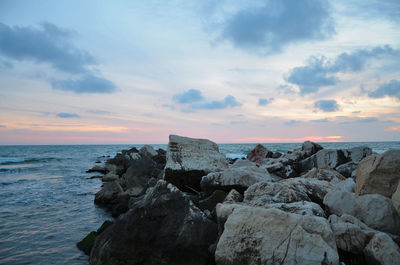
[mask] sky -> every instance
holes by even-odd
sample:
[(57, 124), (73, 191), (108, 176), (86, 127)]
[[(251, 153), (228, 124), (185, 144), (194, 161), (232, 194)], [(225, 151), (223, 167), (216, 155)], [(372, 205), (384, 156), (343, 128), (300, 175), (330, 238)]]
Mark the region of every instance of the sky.
[(110, 144), (167, 143), (170, 134), (209, 139), (219, 143), (256, 142), (299, 142), (310, 140), (319, 142), (400, 141), (400, 1), (396, 0), (300, 0), (235, 0), (170, 0), (102, 1), (0, 0), (0, 144)]

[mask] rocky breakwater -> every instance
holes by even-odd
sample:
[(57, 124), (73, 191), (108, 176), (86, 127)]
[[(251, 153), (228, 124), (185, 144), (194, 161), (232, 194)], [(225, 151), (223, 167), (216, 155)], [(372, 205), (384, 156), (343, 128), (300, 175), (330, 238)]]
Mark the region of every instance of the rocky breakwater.
[(103, 178), (104, 184), (94, 200), (118, 216), (114, 222), (94, 233), (94, 244), (90, 251), (90, 264), (192, 264), (197, 265), (280, 264), (400, 264), (400, 222), (399, 209), (400, 151), (389, 151), (381, 155), (372, 155), (372, 149), (361, 147), (345, 150), (325, 150), (320, 145), (307, 141), (299, 149), (283, 154), (270, 151), (258, 144), (246, 158), (228, 162), (211, 141), (171, 135), (166, 155), (162, 150), (155, 151), (149, 145), (139, 150), (132, 149), (119, 154), (105, 164), (106, 174), (116, 174), (113, 178)]

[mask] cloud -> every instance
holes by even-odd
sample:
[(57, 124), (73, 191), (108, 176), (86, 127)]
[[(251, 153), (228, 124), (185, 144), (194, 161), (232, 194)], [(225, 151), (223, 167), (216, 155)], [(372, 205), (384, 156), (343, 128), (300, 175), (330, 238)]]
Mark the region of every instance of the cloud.
[(4, 125), (0, 125), (0, 128), (6, 128), (8, 126)]
[(43, 63), (48, 63), (55, 68), (64, 72), (75, 74), (78, 73), (87, 72), (87, 66), (92, 65), (96, 63), (94, 57), (86, 51), (79, 49), (70, 43), (71, 32), (60, 28), (53, 24), (44, 21), (39, 28), (14, 26), (13, 27), (0, 23), (0, 54), (8, 58), (19, 61), (28, 60)]
[(339, 105), (337, 104), (336, 100), (319, 100), (314, 103), (314, 107), (323, 111), (324, 112), (334, 112), (338, 110), (339, 109)]
[(184, 92), (180, 94), (176, 94), (173, 96), (173, 100), (178, 103), (184, 104), (189, 103), (198, 102), (204, 100), (204, 98), (200, 90), (192, 89), (189, 90)]
[(283, 125), (288, 126), (294, 126), (299, 124), (301, 122), (296, 120), (291, 120), (283, 123), (285, 124)]
[(394, 97), (395, 97), (398, 99), (400, 99), (400, 81), (396, 80), (391, 80), (390, 82), (380, 85), (377, 90), (373, 91), (368, 93), (368, 96), (374, 98), (381, 98), (385, 96)]
[(12, 63), (6, 60), (0, 58), (0, 69), (12, 69), (13, 67)]
[(316, 92), (322, 86), (327, 86), (334, 85), (338, 82), (338, 78), (332, 76), (328, 76), (329, 72), (325, 66), (326, 60), (324, 57), (320, 58), (312, 57), (308, 60), (308, 64), (306, 66), (296, 67), (291, 70), (289, 76), (285, 80), (289, 83), (297, 85), (300, 89), (300, 93), (304, 94)]
[(310, 120), (311, 122), (322, 123), (328, 122), (330, 121), (326, 118), (322, 119)]
[(379, 120), (375, 117), (370, 117), (366, 118), (361, 118), (356, 121), (364, 123), (378, 122)]
[(204, 109), (208, 110), (223, 109), (231, 107), (241, 106), (241, 103), (236, 100), (236, 98), (231, 95), (226, 96), (223, 100), (206, 101), (204, 97), (201, 92), (201, 91), (193, 89), (184, 92), (180, 94), (173, 95), (172, 100), (177, 103), (187, 105), (181, 111), (185, 113), (192, 113), (197, 110)]
[(58, 113), (56, 116), (60, 118), (79, 118), (81, 117), (77, 114), (73, 113)]
[(108, 80), (101, 77), (98, 77), (89, 73), (78, 79), (54, 80), (54, 79), (50, 81), (53, 88), (54, 89), (66, 91), (71, 91), (77, 93), (111, 93), (116, 91), (116, 87), (114, 83)]
[(88, 113), (102, 115), (106, 115), (111, 114), (111, 112), (102, 110), (87, 110), (86, 112)]
[(372, 60), (386, 58), (390, 59), (397, 58), (400, 60), (400, 50), (394, 49), (387, 45), (382, 47), (375, 47), (369, 50), (363, 49), (358, 49), (351, 53), (342, 53), (332, 60), (329, 60), (324, 57), (317, 57), (313, 56), (309, 58), (305, 66), (296, 67), (290, 70), (288, 75), (283, 79), (287, 82), (298, 86), (301, 94), (305, 94), (317, 92), (322, 87), (335, 85), (340, 81), (336, 74), (339, 73), (352, 73), (364, 70)]
[(224, 100), (216, 101), (212, 101), (199, 104), (194, 104), (191, 106), (195, 109), (207, 109), (211, 110), (218, 109), (224, 109), (224, 108), (240, 106), (241, 104), (233, 96), (229, 95), (225, 97)]
[(362, 1), (356, 0), (345, 0), (345, 3), (350, 12), (349, 16), (355, 17), (356, 16), (360, 16), (364, 19), (370, 20), (376, 18), (383, 18), (396, 23), (400, 23), (400, 2), (397, 0), (387, 0), (383, 1), (379, 0), (366, 0)]
[(264, 98), (260, 98), (258, 101), (258, 105), (261, 106), (265, 106), (271, 103), (273, 103), (271, 102), (275, 99), (274, 98), (270, 98), (268, 99)]
[(222, 24), (222, 30), (220, 34), (220, 39), (232, 42), (236, 47), (250, 51), (257, 51), (266, 54), (276, 53), (281, 51), (284, 47), (292, 43), (296, 43), (311, 40), (323, 40), (335, 33), (333, 20), (330, 15), (330, 7), (328, 1), (310, 0), (305, 0), (301, 1), (295, 0), (288, 0), (284, 1), (276, 0), (270, 0), (260, 6), (253, 6), (241, 9), (226, 19)]

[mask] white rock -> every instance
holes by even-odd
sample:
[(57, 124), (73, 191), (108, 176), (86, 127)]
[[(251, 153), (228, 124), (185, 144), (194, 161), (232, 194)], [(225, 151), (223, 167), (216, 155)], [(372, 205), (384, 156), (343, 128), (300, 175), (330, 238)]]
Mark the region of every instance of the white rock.
[(213, 142), (203, 139), (196, 139), (178, 136), (170, 134), (168, 147), (166, 155), (166, 162), (164, 179), (183, 190), (199, 190), (201, 178), (211, 172), (221, 171), (228, 168), (228, 165), (225, 156), (219, 152), (218, 146)]
[(331, 265), (339, 264), (339, 259), (334, 238), (330, 227), (325, 218), (310, 216), (304, 216), (296, 214), (287, 213), (276, 209), (264, 209), (257, 207), (236, 208), (226, 221), (224, 231), (218, 243), (215, 255), (215, 260), (217, 264), (225, 265), (250, 264), (333, 264)]
[(204, 139), (196, 139), (174, 135), (170, 135), (168, 147), (166, 155), (167, 160), (165, 169), (176, 170), (183, 170), (187, 171), (192, 170), (196, 170), (210, 172), (220, 171), (228, 167), (225, 156), (219, 152), (219, 148), (214, 142)]
[(347, 192), (353, 193), (356, 184), (352, 178), (349, 178), (343, 181), (337, 182), (339, 183), (334, 183), (334, 184), (337, 188)]
[(375, 233), (376, 231), (371, 229), (354, 217), (349, 215), (342, 215), (342, 218), (335, 215), (331, 215), (328, 219), (335, 237), (336, 243), (338, 248), (344, 251), (356, 254), (361, 254), (368, 243)]
[(314, 201), (316, 200), (322, 202), (323, 199), (328, 192), (337, 189), (335, 186), (326, 181), (323, 181), (311, 178), (294, 178), (292, 179), (288, 179), (277, 182), (259, 182), (249, 187), (244, 194), (244, 202), (253, 205), (261, 206), (266, 204), (275, 203), (288, 203), (302, 201)]
[(340, 216), (345, 213), (354, 216), (359, 219), (367, 225), (377, 230), (395, 234), (400, 233), (400, 218), (390, 199), (378, 194), (369, 194), (361, 196), (355, 196), (354, 194), (339, 190), (328, 192), (322, 202), (328, 207), (330, 212)]
[(400, 249), (396, 244), (387, 234), (383, 233), (376, 233), (364, 250), (364, 254), (366, 258), (368, 264), (394, 265), (400, 264)]
[(218, 189), (229, 190), (233, 188), (243, 191), (247, 189), (250, 186), (258, 182), (265, 181), (275, 181), (280, 179), (271, 175), (270, 175), (266, 169), (259, 167), (254, 164), (250, 166), (234, 166), (225, 170), (221, 172), (216, 172), (210, 173), (202, 178), (201, 183), (202, 189), (208, 191)]

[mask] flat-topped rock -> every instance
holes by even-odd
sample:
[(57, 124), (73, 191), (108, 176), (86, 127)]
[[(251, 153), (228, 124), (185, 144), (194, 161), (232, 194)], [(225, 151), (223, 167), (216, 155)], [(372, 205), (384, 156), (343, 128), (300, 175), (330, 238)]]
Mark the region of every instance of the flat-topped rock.
[(211, 172), (217, 172), (228, 168), (228, 164), (224, 155), (220, 153), (217, 144), (211, 141), (204, 139), (196, 139), (174, 135), (170, 135), (168, 147), (166, 156), (167, 158), (165, 169), (165, 180), (175, 185), (180, 189), (186, 191), (200, 190), (200, 184), (201, 178)]

